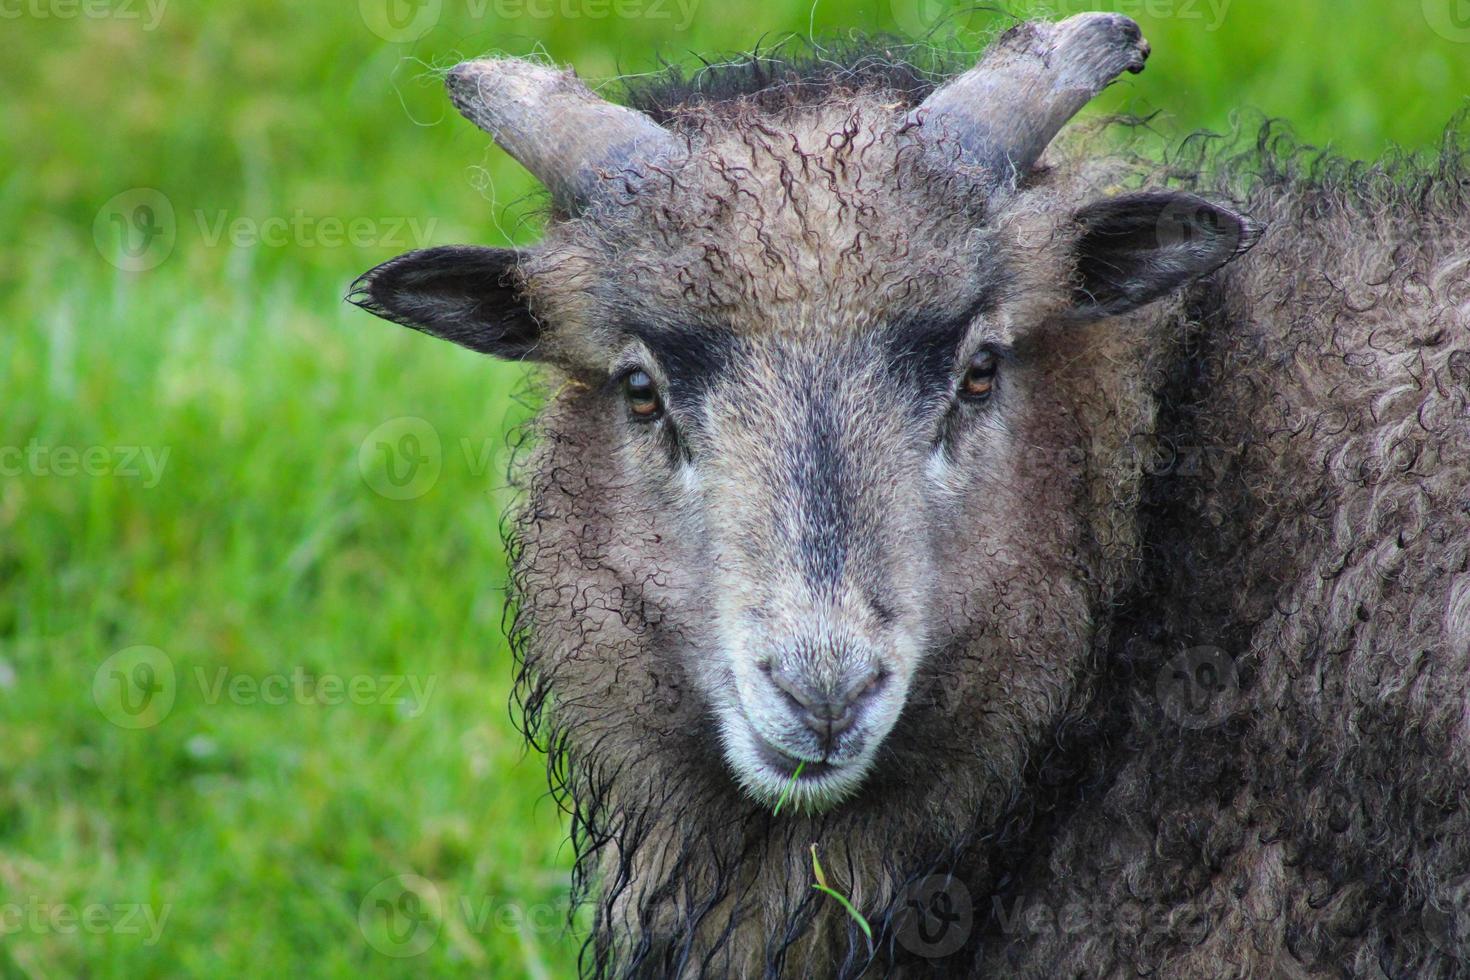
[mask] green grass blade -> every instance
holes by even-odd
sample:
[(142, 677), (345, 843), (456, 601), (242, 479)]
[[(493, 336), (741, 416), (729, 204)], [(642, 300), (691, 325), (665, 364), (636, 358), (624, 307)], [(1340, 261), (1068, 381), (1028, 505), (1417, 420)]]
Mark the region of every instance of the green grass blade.
[(785, 787), (773, 811), (773, 816), (779, 816), (781, 810), (787, 801), (801, 775), (805, 765), (805, 760), (799, 762), (798, 766)]
[(831, 888), (814, 883), (813, 888), (830, 896), (836, 900), (856, 922), (871, 944), (873, 938), (871, 927), (863, 915), (859, 913), (847, 898)]
[(814, 842), (810, 847), (814, 872), (817, 883), (824, 888), (828, 887), (824, 872), (817, 857), (816, 849), (817, 845)]
[(820, 864), (816, 850), (817, 845), (813, 843), (810, 847), (814, 874), (816, 881), (813, 888), (834, 898), (857, 923), (866, 936), (871, 945), (873, 939), (871, 927), (863, 915), (857, 911), (849, 899), (829, 886), (823, 869)]

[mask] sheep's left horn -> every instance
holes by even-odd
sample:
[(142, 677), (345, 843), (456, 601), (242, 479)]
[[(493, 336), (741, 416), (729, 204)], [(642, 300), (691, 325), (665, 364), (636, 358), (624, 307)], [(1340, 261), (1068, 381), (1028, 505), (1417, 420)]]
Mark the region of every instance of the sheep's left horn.
[(599, 98), (571, 72), (517, 59), (467, 61), (450, 70), (446, 82), (450, 97), (460, 112), (482, 129), (547, 187), (556, 203), (570, 212), (580, 211), (594, 197), (601, 179), (613, 175), (647, 176), (643, 168), (671, 163), (682, 149), (682, 142), (644, 114)]
[(1023, 179), (1049, 143), (1072, 116), (1124, 71), (1141, 72), (1150, 49), (1137, 24), (1125, 16), (1109, 13), (1083, 13), (1056, 23), (1027, 22), (1007, 31), (989, 48), (977, 66), (943, 85), (910, 114), (909, 122), (920, 124), (920, 138), (937, 130), (958, 141), (962, 160), (990, 168), (998, 184)]

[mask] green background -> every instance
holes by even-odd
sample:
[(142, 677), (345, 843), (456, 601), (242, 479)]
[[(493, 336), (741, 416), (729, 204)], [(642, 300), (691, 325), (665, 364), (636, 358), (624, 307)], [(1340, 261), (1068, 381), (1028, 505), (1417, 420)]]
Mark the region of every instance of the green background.
[[(677, 0), (440, 0), (385, 18), (386, 0), (145, 4), (142, 0), (5, 0), (0, 10), (0, 484), (0, 976), (563, 976), (574, 970), (576, 943), (562, 928), (570, 859), (563, 818), (546, 794), (542, 758), (524, 749), (506, 707), (512, 666), (500, 631), (504, 561), (499, 536), (507, 430), (526, 414), (523, 372), (385, 324), (340, 302), (348, 281), (372, 264), (419, 245), (533, 240), (539, 202), (532, 180), (450, 109), (435, 72), (469, 55), (543, 52), (594, 80), (798, 35), (892, 28), (974, 46), (1003, 19), (994, 11), (909, 0), (862, 4)], [(1098, 100), (1104, 108), (1155, 111), (1161, 133), (1231, 128), (1241, 108), (1291, 120), (1302, 139), (1372, 157), (1390, 142), (1432, 148), (1470, 86), (1470, 9), (1460, 0), (1342, 4), (1325, 0), (1144, 0), (1101, 6), (1137, 16), (1155, 49), (1147, 71)], [(1075, 14), (1079, 4), (1011, 8)]]

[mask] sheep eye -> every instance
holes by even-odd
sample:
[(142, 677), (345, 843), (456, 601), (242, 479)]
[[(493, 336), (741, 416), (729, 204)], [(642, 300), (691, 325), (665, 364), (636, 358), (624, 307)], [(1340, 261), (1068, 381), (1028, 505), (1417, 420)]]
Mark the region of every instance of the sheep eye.
[(981, 351), (970, 360), (960, 385), (959, 396), (965, 400), (977, 402), (987, 400), (991, 394), (998, 367), (998, 358), (992, 351)]
[(640, 369), (631, 372), (624, 378), (622, 386), (624, 397), (634, 418), (641, 421), (651, 421), (661, 414), (662, 407), (652, 378), (644, 371)]

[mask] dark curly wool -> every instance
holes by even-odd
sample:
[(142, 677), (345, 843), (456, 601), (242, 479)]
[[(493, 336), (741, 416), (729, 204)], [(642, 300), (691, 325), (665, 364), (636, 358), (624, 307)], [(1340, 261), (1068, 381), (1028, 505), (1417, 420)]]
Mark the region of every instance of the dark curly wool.
[(779, 48), (736, 55), (721, 62), (704, 62), (694, 70), (674, 63), (657, 74), (635, 77), (625, 82), (622, 103), (642, 111), (662, 125), (679, 125), (684, 111), (692, 106), (717, 111), (753, 105), (766, 114), (795, 106), (817, 104), (844, 93), (882, 91), (906, 108), (917, 105), (932, 92), (938, 83), (974, 63), (946, 50), (891, 37), (864, 37), (820, 43), (788, 41)]
[[(1122, 126), (1068, 140), (1003, 194), (940, 135), (937, 154), (910, 153), (895, 122), (954, 70), (925, 52), (880, 44), (754, 57), (631, 84), (627, 100), (686, 141), (691, 156), (577, 215), (560, 214), (516, 268), (530, 311), (487, 341), (463, 338), (476, 321), (413, 305), (423, 260), (367, 274), (363, 302), (479, 349), (546, 362), (546, 400), (516, 465), (524, 503), (507, 527), (514, 567), (517, 700), (528, 738), (548, 755), (554, 792), (571, 817), (576, 893), (593, 921), (581, 964), (587, 976), (1470, 977), (1470, 159), (1457, 122), (1437, 155), (1355, 164), (1300, 146), (1274, 124), (1249, 144), (1197, 135), (1160, 161), (1102, 150)], [(855, 794), (829, 807), (773, 809), (736, 778), (721, 728), (734, 683), (719, 657), (734, 621), (780, 620), (794, 603), (786, 556), (869, 598), (872, 636), (921, 636), (903, 711)], [(1119, 256), (1144, 239), (1136, 218), (1161, 201), (1200, 202), (1179, 248), (1218, 248), (1211, 235), (1234, 227), (1238, 245), (1167, 296), (1108, 278)], [(973, 320), (1007, 352), (992, 400), (933, 421), (924, 408), (944, 393), (953, 349)], [(629, 423), (619, 384), (628, 363), (654, 364), (683, 431)], [(867, 918), (873, 937), (813, 883), (813, 844), (832, 884)], [(827, 538), (810, 538), (798, 517), (828, 513)]]
[[(1329, 976), (1470, 976), (1467, 742), (1470, 730), (1470, 169), (1458, 122), (1435, 159), (1395, 156), (1370, 166), (1311, 152), (1268, 124), (1250, 152), (1224, 151), (1177, 161), (1191, 185), (1245, 187), (1245, 209), (1272, 229), (1250, 255), (1189, 294), (1178, 317), (1179, 347), (1158, 373), (1157, 458), (1144, 485), (1142, 574), (1122, 603), (1094, 709), (1039, 767), (1038, 780), (1076, 784), (1050, 800), (1050, 811), (1027, 805), (1024, 853), (996, 910), (1044, 909), (1042, 929), (992, 933), (984, 962), (1017, 966), (1043, 962), (1070, 975)], [(1084, 927), (1067, 931), (1067, 913)]]

